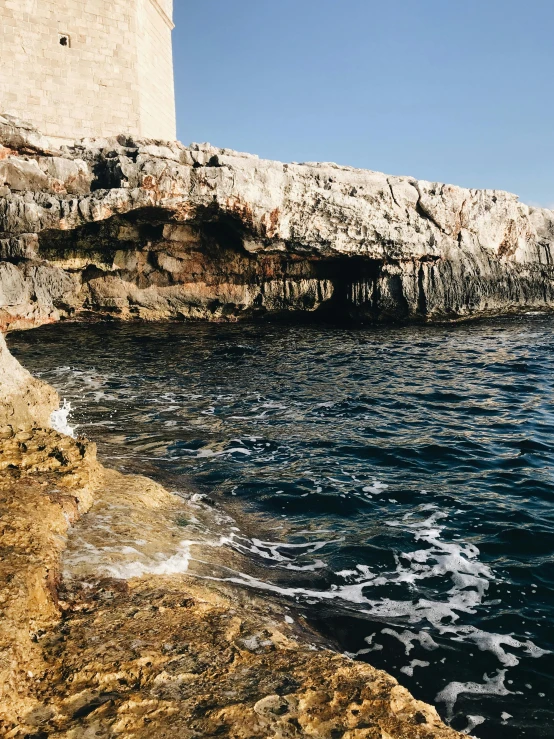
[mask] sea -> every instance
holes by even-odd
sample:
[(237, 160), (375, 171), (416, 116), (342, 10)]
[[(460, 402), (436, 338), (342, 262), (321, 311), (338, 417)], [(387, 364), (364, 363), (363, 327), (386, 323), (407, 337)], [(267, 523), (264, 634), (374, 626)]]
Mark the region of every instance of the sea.
[[(96, 442), (100, 459), (109, 468), (148, 475), (191, 502), (202, 514), (180, 522), (187, 556), (157, 551), (151, 570), (186, 571), (200, 578), (223, 581), (283, 604), (289, 621), (303, 617), (333, 649), (391, 673), (418, 698), (433, 704), (448, 724), (479, 739), (554, 738), (554, 317), (532, 314), (453, 325), (387, 327), (273, 323), (66, 323), (8, 335), (11, 351), (33, 374), (55, 386), (65, 403), (53, 421), (63, 432), (81, 434)], [(97, 568), (118, 577), (137, 575), (132, 567), (110, 567), (108, 546), (98, 554)], [(142, 573), (150, 567), (135, 543)]]

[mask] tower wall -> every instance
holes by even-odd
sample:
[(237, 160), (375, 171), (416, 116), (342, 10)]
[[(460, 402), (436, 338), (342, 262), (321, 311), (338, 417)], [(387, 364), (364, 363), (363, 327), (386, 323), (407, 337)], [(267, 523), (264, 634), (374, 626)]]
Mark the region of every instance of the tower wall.
[[(30, 121), (48, 136), (62, 138), (116, 135), (120, 133), (171, 139), (176, 138), (171, 37), (172, 0), (18, 0), (0, 0), (0, 110)], [(60, 43), (66, 37), (67, 45)]]
[(172, 19), (172, 0), (138, 0), (138, 73), (140, 81), (140, 129), (143, 136), (157, 138), (176, 139), (175, 102), (172, 45), (171, 34), (173, 26)]

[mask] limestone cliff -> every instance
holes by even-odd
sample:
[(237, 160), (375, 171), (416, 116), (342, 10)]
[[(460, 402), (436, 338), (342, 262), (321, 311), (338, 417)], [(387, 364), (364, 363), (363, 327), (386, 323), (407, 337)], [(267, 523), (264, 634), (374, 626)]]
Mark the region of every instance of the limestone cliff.
[(442, 320), (531, 309), (551, 309), (554, 305), (554, 271), (551, 248), (554, 242), (554, 211), (523, 206), (514, 195), (505, 192), (472, 190), (328, 164), (284, 164), (209, 146), (131, 139), (87, 140), (57, 149), (30, 127), (5, 115), (0, 120), (0, 323), (4, 328), (29, 326), (85, 314), (120, 317), (229, 319), (290, 311), (316, 312), (331, 318), (353, 317), (364, 320)]

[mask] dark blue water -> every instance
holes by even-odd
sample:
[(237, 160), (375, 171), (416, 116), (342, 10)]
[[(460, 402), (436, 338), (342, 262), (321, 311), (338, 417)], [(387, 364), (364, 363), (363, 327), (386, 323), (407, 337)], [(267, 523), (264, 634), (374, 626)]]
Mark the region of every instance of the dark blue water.
[(313, 326), (165, 324), (60, 325), (10, 336), (10, 346), (27, 367), (54, 385), (72, 404), (79, 431), (98, 441), (102, 460), (121, 469), (146, 472), (175, 489), (197, 491), (234, 516), (237, 524), (226, 546), (250, 564), (218, 568), (219, 576), (296, 605), (339, 649), (391, 672), (418, 697), (433, 703), (454, 727), (480, 737), (554, 737), (554, 616), (554, 357), (553, 318), (528, 316), (518, 319), (449, 327), (418, 327), (351, 330)]

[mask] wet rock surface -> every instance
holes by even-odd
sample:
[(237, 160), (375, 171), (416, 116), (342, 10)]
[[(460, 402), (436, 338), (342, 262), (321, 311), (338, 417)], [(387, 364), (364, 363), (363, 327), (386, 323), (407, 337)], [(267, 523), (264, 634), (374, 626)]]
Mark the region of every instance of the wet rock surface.
[[(453, 737), (457, 734), (443, 726), (432, 708), (415, 700), (389, 676), (366, 665), (352, 663), (325, 650), (312, 649), (255, 604), (232, 603), (228, 597), (199, 588), (187, 579), (156, 577), (130, 581), (127, 587), (120, 581), (104, 581), (68, 594), (72, 599), (60, 629), (64, 639), (59, 671), (50, 684), (57, 710), (49, 724), (62, 736), (69, 736), (77, 724), (81, 733), (93, 728), (97, 736), (164, 736), (301, 737)], [(54, 663), (59, 647), (53, 646)]]
[[(0, 632), (0, 726), (6, 737), (202, 737), (206, 736), (259, 737), (408, 737), (415, 739), (460, 736), (442, 724), (435, 709), (415, 699), (390, 676), (365, 664), (354, 663), (325, 649), (306, 627), (285, 623), (278, 610), (248, 596), (216, 589), (184, 575), (145, 575), (127, 580), (104, 577), (60, 578), (60, 560), (69, 524), (90, 508), (106, 505), (102, 498), (125, 489), (127, 502), (134, 501), (134, 517), (146, 525), (152, 512), (181, 510), (186, 505), (147, 479), (102, 470), (94, 463), (94, 450), (59, 434), (37, 430), (26, 442), (32, 462), (21, 456), (21, 438), (4, 442), (3, 459), (10, 464), (0, 476), (0, 501), (5, 537), (0, 596), (4, 609)], [(88, 525), (84, 515), (78, 526)], [(59, 463), (60, 450), (67, 462)]]
[(4, 328), (23, 327), (83, 315), (154, 319), (173, 318), (231, 319), (293, 312), (362, 320), (443, 320), (532, 309), (550, 309), (554, 303), (554, 275), (551, 250), (554, 239), (554, 212), (525, 206), (509, 193), (465, 189), (330, 164), (283, 164), (203, 144), (185, 147), (178, 143), (131, 139), (87, 140), (55, 151), (38, 132), (15, 120), (0, 116), (0, 321)]

